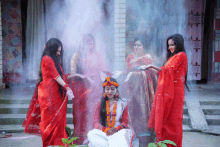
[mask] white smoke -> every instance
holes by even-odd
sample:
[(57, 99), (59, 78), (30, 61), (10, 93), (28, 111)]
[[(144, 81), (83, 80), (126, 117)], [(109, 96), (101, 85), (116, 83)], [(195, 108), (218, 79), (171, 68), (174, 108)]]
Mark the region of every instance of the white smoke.
[[(52, 37), (56, 37), (62, 41), (64, 48), (64, 65), (65, 71), (69, 72), (69, 66), (70, 58), (74, 52), (78, 50), (84, 34), (91, 33), (94, 37), (96, 44), (96, 49), (101, 52), (106, 58), (106, 54), (111, 50), (113, 51), (113, 43), (114, 29), (109, 28), (113, 26), (113, 10), (110, 6), (108, 13), (110, 14), (108, 22), (104, 19), (102, 5), (102, 1), (78, 0), (79, 1), (65, 0), (64, 2), (56, 1), (52, 4), (47, 12), (46, 22), (47, 24), (47, 40)], [(112, 51), (109, 58), (107, 56), (106, 61), (108, 66), (111, 67), (108, 60), (109, 59), (111, 60), (114, 54)], [(111, 6), (114, 4), (108, 4)]]

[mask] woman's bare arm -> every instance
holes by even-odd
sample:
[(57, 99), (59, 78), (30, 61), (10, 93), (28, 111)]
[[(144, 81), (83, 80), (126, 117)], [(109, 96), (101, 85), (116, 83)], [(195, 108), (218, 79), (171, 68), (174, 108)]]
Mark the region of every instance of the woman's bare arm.
[(66, 84), (61, 77), (60, 75), (56, 80), (63, 88), (64, 84), (65, 86)]

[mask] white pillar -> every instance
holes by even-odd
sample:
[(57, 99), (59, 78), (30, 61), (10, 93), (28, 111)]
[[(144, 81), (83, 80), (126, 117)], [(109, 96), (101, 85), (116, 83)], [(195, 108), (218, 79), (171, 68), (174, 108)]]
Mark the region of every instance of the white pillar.
[(117, 70), (123, 70), (125, 66), (125, 43), (126, 43), (125, 39), (126, 35), (126, 0), (115, 0), (115, 4), (114, 21), (114, 71)]

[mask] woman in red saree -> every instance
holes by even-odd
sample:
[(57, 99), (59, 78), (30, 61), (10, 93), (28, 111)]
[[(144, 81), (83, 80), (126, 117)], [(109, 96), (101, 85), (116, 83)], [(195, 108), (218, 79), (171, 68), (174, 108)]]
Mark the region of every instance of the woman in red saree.
[[(182, 136), (183, 132), (182, 125), (183, 117), (184, 95), (185, 93), (184, 88), (184, 84), (186, 84), (187, 76), (187, 56), (185, 52), (183, 36), (179, 34), (171, 35), (167, 40), (167, 61), (164, 66), (160, 68), (152, 65), (147, 66), (146, 68), (153, 68), (159, 71), (159, 76), (158, 85), (155, 97), (153, 104), (151, 113), (148, 126), (149, 127), (154, 129), (156, 133), (157, 141), (169, 140), (174, 141), (177, 145), (177, 147), (182, 147)], [(172, 147), (174, 145), (167, 145), (168, 147)], [(188, 89), (187, 85), (186, 86)]]
[(154, 140), (144, 135), (141, 136), (139, 135), (151, 130), (148, 127), (148, 122), (155, 93), (157, 84), (157, 73), (154, 69), (150, 69), (143, 71), (137, 70), (141, 66), (145, 66), (149, 65), (153, 63), (153, 60), (150, 54), (147, 53), (147, 41), (145, 37), (140, 36), (134, 39), (134, 53), (128, 55), (126, 62), (129, 74), (128, 74), (124, 84), (124, 90), (122, 91), (127, 91), (126, 94), (130, 99), (129, 108), (129, 113), (131, 117), (131, 120), (134, 131), (136, 135), (139, 139), (141, 147), (145, 147), (147, 146), (149, 142), (153, 141)]
[(147, 41), (145, 37), (139, 36), (140, 37), (136, 37), (134, 41), (133, 48), (134, 46), (133, 50), (134, 48), (134, 53), (129, 54), (126, 60), (126, 63), (128, 71), (130, 71), (136, 67), (140, 67), (139, 66), (152, 64), (153, 62), (152, 56), (148, 53), (146, 52), (147, 48), (147, 46), (146, 41)]
[(107, 71), (106, 65), (105, 63), (105, 59), (101, 52), (97, 51), (95, 45), (95, 41), (92, 35), (90, 34), (85, 34), (82, 40), (82, 44), (77, 52), (72, 55), (70, 66), (71, 64), (71, 77), (73, 77), (73, 79), (71, 79), (71, 87), (73, 91), (75, 98), (73, 102), (73, 120), (74, 130), (75, 136), (81, 137), (80, 138), (76, 140), (81, 142), (77, 142), (77, 144), (82, 144), (85, 139), (87, 138), (87, 134), (89, 130), (93, 129), (93, 124), (92, 126), (93, 118), (93, 113), (95, 105), (95, 102), (101, 97), (102, 91), (102, 89), (100, 89), (102, 82), (100, 78), (100, 72)]
[[(29, 133), (36, 133), (42, 136), (43, 147), (51, 145), (63, 145), (62, 138), (68, 138), (65, 129), (66, 123), (67, 125), (66, 118), (67, 102), (67, 98), (74, 98), (72, 91), (67, 84), (67, 75), (64, 75), (62, 68), (62, 55), (63, 53), (62, 48), (62, 44), (59, 40), (55, 38), (51, 38), (46, 44), (45, 48), (42, 55), (40, 72), (39, 77), (39, 81), (35, 89), (34, 95), (32, 98), (28, 111), (26, 118), (23, 123), (23, 127), (26, 127), (24, 132)], [(65, 90), (67, 92), (65, 95)]]

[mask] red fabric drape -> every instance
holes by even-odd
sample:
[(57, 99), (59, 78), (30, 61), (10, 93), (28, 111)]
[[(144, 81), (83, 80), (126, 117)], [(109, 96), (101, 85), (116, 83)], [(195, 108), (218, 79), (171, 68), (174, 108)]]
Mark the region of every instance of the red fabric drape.
[[(85, 79), (78, 78), (74, 78), (71, 82), (72, 82), (71, 87), (72, 90), (75, 98), (73, 100), (73, 120), (74, 130), (75, 136), (79, 136), (80, 137), (76, 140), (78, 144), (82, 144), (85, 140), (87, 137), (87, 133), (94, 128), (92, 123), (93, 119), (95, 104), (95, 103), (101, 99), (103, 87), (102, 89), (102, 83), (103, 83), (100, 78), (98, 73), (98, 75), (94, 76), (93, 76), (95, 83), (90, 83)], [(111, 77), (111, 75), (109, 72), (105, 71), (106, 75)]]
[(30, 103), (27, 113), (26, 117), (22, 125), (22, 127), (26, 127), (25, 128), (24, 132), (27, 133), (39, 135), (41, 135), (40, 130), (39, 124), (41, 120), (40, 109), (39, 103), (38, 100), (38, 89), (39, 83), (37, 83), (34, 91), (33, 96)]
[[(61, 96), (59, 92), (59, 87), (57, 81), (56, 83), (56, 79), (59, 75), (56, 69), (55, 64), (52, 59), (48, 56), (43, 56), (41, 65), (43, 81), (37, 84), (30, 104), (26, 118), (23, 123), (23, 127), (25, 127), (25, 131), (23, 132), (37, 134), (42, 136), (43, 147), (45, 147), (51, 145), (63, 145), (62, 140), (62, 138), (66, 138), (68, 137), (65, 130), (65, 126), (67, 125), (66, 117), (67, 105), (68, 100), (66, 96), (64, 99), (64, 94)], [(66, 83), (67, 83), (67, 75), (64, 75), (63, 78)]]
[(147, 65), (152, 64), (153, 60), (151, 56), (149, 54), (145, 57), (141, 59), (140, 58), (138, 62), (131, 64), (130, 65), (130, 61), (135, 58), (134, 54), (129, 54), (126, 60), (127, 70), (127, 72), (131, 72), (132, 74), (127, 82), (124, 82), (122, 88), (122, 93), (124, 97), (126, 97), (130, 98), (129, 108), (128, 108), (130, 116), (133, 129), (139, 140), (139, 142), (142, 146), (146, 146), (151, 142), (154, 140), (149, 137), (147, 139), (146, 136), (137, 136), (141, 133), (144, 133), (145, 131), (149, 131), (153, 130), (148, 128), (148, 123), (151, 110), (151, 108), (155, 95), (157, 84), (158, 76), (156, 71), (152, 69), (144, 70), (146, 71), (135, 70), (135, 67), (139, 67), (143, 65)]
[[(159, 77), (157, 89), (155, 97), (153, 104), (151, 113), (149, 121), (148, 127), (153, 128), (155, 129), (156, 135), (159, 141), (168, 140), (174, 141), (177, 145), (178, 147), (182, 147), (182, 132), (183, 134), (182, 127), (183, 116), (184, 94), (184, 89), (185, 77), (187, 70), (187, 57), (185, 53), (184, 52), (180, 52), (169, 59), (165, 66), (161, 68), (161, 71)], [(172, 145), (168, 145), (168, 147), (172, 147)]]
[(76, 80), (72, 80), (72, 85), (71, 87), (73, 91), (74, 97), (75, 97), (73, 103), (73, 120), (74, 130), (75, 136), (82, 136), (78, 138), (77, 141), (80, 141), (81, 143), (87, 138), (88, 126), (90, 122), (88, 120), (88, 114), (89, 114), (87, 106), (88, 96), (92, 91), (92, 89), (89, 89), (86, 85), (82, 80), (78, 80), (74, 79)]

